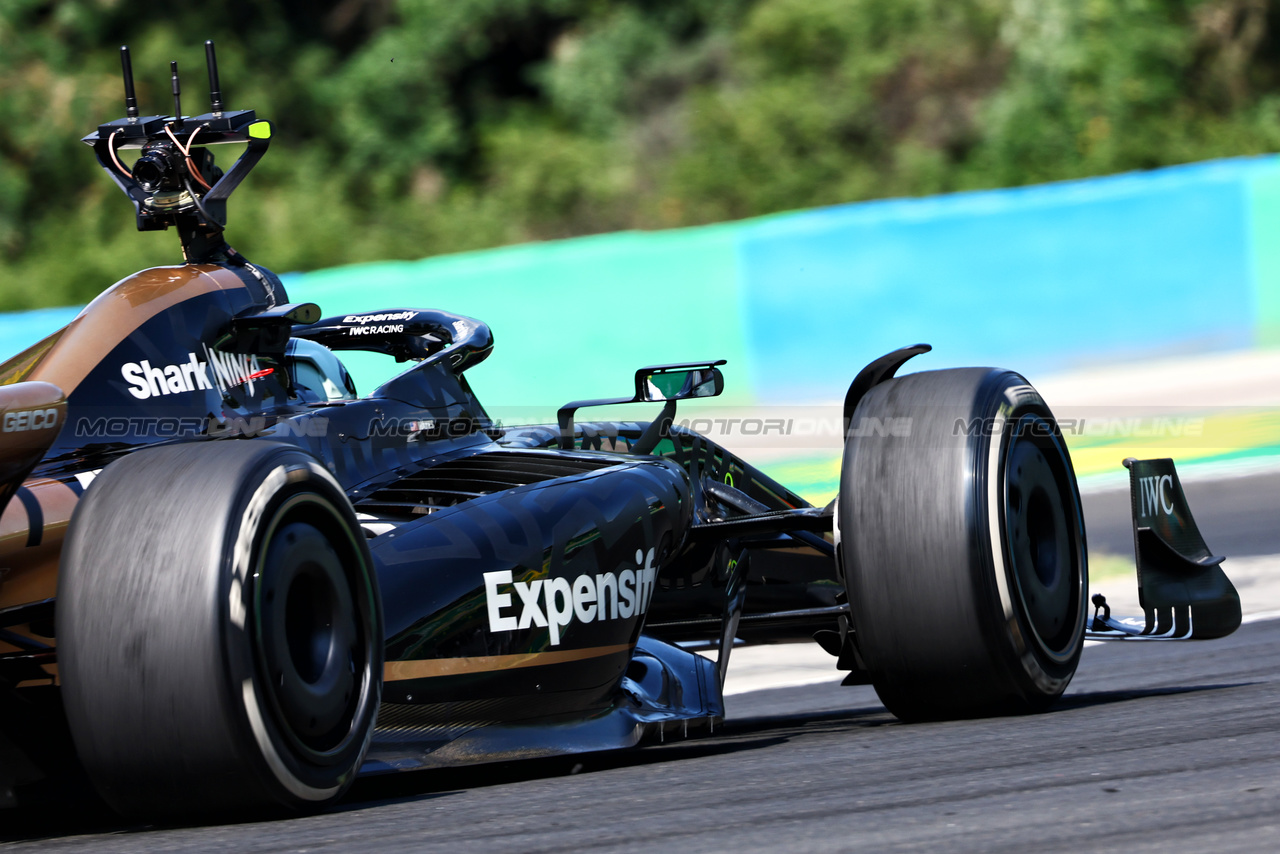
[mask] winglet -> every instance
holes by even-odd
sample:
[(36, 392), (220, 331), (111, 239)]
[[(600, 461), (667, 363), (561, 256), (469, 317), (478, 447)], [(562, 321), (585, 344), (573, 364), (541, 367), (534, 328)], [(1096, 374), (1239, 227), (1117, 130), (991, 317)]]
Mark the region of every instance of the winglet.
[(1142, 634), (1203, 639), (1222, 637), (1233, 633), (1241, 623), (1241, 606), (1238, 593), (1220, 566), (1225, 558), (1211, 554), (1193, 518), (1171, 459), (1139, 460), (1130, 457), (1123, 462), (1129, 470), (1139, 596), (1147, 624)]

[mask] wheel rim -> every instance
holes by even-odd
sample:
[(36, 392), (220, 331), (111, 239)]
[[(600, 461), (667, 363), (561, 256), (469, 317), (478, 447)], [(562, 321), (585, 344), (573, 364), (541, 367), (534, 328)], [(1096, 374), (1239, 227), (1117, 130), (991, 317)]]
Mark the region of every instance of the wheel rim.
[(346, 750), (358, 733), (357, 722), (363, 717), (372, 679), (369, 631), (353, 586), (359, 582), (345, 568), (340, 543), (334, 543), (325, 532), (341, 521), (329, 515), (327, 504), (306, 493), (283, 502), (263, 534), (257, 594), (257, 632), (261, 680), (278, 725), (296, 752), (321, 765)]
[(1066, 660), (1076, 651), (1084, 587), (1083, 554), (1079, 509), (1066, 450), (1054, 423), (1037, 415), (1023, 415), (1015, 425), (1004, 456), (1003, 513), (1008, 568), (1028, 627), (1040, 650), (1055, 660)]

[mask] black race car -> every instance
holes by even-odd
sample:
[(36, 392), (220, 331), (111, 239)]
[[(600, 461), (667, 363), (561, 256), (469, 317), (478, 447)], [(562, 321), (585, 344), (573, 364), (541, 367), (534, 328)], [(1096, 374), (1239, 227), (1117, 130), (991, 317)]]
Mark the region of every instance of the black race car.
[[(1089, 597), (1084, 522), (1072, 462), (1050, 409), (1021, 375), (988, 367), (894, 375), (924, 344), (882, 356), (855, 376), (845, 398), (846, 441), (838, 500), (816, 508), (715, 442), (674, 424), (677, 402), (720, 394), (722, 361), (642, 367), (624, 397), (566, 404), (554, 425), (506, 428), (490, 419), (465, 376), (493, 350), (486, 324), (444, 311), (399, 307), (324, 318), (316, 305), (290, 302), (278, 277), (239, 255), (223, 241), (227, 197), (268, 148), (273, 126), (248, 110), (224, 110), (210, 42), (211, 111), (194, 116), (138, 116), (124, 50), (127, 115), (85, 136), (102, 166), (135, 205), (140, 230), (177, 228), (186, 263), (141, 271), (110, 287), (67, 326), (0, 366), (0, 550), (0, 701), (11, 709), (39, 691), (59, 694), (79, 761), (107, 803), (129, 815), (224, 814), (271, 804), (306, 810), (334, 802), (357, 775), (612, 748), (713, 729), (724, 713), (722, 686), (734, 642), (817, 641), (852, 684), (872, 684), (889, 710), (908, 721), (1043, 710), (1061, 695), (1075, 671), (1086, 637), (1222, 637), (1240, 624), (1239, 598), (1198, 535), (1169, 460), (1130, 461), (1143, 618), (1112, 619), (1104, 600)], [(360, 397), (336, 353), (373, 350), (410, 363), (401, 375)], [(581, 410), (603, 403), (647, 403), (660, 410), (649, 422), (584, 422)], [(223, 175), (207, 146), (246, 143), (243, 156)], [(27, 731), (3, 735), (20, 752), (34, 750)], [(12, 798), (25, 778), (10, 769), (0, 787)], [(130, 168), (118, 152), (142, 149)]]

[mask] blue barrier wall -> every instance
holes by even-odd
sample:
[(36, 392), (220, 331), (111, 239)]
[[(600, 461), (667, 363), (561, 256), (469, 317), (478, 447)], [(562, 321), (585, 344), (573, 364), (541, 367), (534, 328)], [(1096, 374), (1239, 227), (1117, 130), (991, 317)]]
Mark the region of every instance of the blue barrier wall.
[(1209, 163), (1117, 177), (1027, 188), (845, 206), (809, 211), (742, 226), (739, 243), (742, 296), (748, 339), (769, 344), (751, 351), (755, 389), (764, 396), (792, 393), (807, 399), (829, 393), (828, 379), (795, 369), (816, 356), (847, 371), (872, 355), (922, 340), (936, 347), (928, 365), (994, 364), (1025, 370), (1052, 370), (1079, 362), (1172, 350), (1251, 346), (1255, 322), (1246, 195), (1250, 179), (1280, 170), (1275, 157)]
[[(728, 357), (729, 402), (836, 400), (860, 365), (890, 349), (924, 340), (936, 347), (920, 368), (991, 363), (1037, 373), (1110, 359), (1280, 343), (1280, 157), (1225, 160), (1097, 179), (1015, 189), (837, 206), (709, 227), (650, 233), (632, 232), (402, 262), (360, 265), (286, 276), (291, 299), (319, 302), (327, 314), (403, 306), (444, 308), (485, 319), (496, 332), (496, 353), (468, 375), (486, 401), (549, 407), (573, 398), (616, 395), (629, 389), (631, 370), (646, 363)], [(15, 353), (75, 316), (72, 308), (0, 316), (0, 352)], [(353, 371), (364, 390), (396, 370), (390, 363), (352, 356)]]
[(0, 351), (4, 359), (22, 350), (58, 330), (74, 319), (81, 309), (80, 306), (41, 309), (22, 312), (0, 313)]

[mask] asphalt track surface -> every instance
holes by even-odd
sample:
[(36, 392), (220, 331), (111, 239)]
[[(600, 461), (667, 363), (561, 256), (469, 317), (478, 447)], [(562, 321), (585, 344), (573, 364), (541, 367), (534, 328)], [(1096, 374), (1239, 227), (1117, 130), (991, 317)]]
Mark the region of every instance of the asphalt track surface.
[[(362, 780), (339, 810), (326, 815), (206, 827), (124, 827), (82, 797), (58, 810), (0, 814), (0, 835), (14, 851), (190, 852), (383, 851), (911, 851), (1213, 851), (1217, 852), (1273, 850), (1280, 828), (1280, 619), (1248, 623), (1230, 638), (1200, 643), (1122, 642), (1088, 647), (1068, 695), (1048, 714), (921, 725), (901, 725), (882, 708), (870, 688), (842, 688), (832, 683), (756, 691), (728, 697), (729, 721), (713, 736), (616, 753)], [(1280, 475), (1187, 486), (1188, 498), (1212, 547), (1228, 554), (1280, 553)], [(1123, 535), (1128, 519), (1115, 523), (1104, 505), (1090, 499), (1090, 539)], [(1244, 519), (1234, 533), (1218, 523)]]

